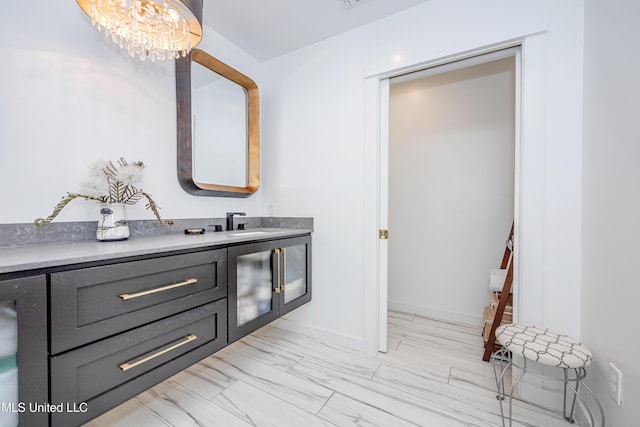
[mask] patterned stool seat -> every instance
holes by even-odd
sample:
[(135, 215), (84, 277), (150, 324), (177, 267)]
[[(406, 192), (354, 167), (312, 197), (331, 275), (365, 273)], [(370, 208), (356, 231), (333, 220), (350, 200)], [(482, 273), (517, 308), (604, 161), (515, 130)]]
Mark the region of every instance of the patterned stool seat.
[(542, 364), (562, 368), (574, 369), (588, 367), (591, 363), (593, 358), (591, 352), (577, 341), (565, 335), (560, 335), (548, 329), (518, 324), (501, 325), (496, 331), (496, 339), (502, 346), (515, 355), (520, 355), (527, 359)]

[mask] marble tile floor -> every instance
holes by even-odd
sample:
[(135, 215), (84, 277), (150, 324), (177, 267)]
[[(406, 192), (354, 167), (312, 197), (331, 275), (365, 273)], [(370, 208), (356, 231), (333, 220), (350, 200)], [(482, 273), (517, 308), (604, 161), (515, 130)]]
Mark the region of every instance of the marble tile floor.
[[(270, 325), (259, 330), (88, 423), (90, 427), (135, 426), (219, 426), (223, 427), (244, 426), (306, 427), (319, 426), (372, 426), (389, 427), (420, 426), (436, 427), (461, 426), (495, 427), (502, 426), (491, 364), (482, 362), (483, 344), (480, 327), (455, 324), (404, 313), (389, 312), (389, 351), (373, 356), (319, 341)], [(559, 414), (515, 400), (514, 405), (514, 427), (565, 427), (569, 425)]]

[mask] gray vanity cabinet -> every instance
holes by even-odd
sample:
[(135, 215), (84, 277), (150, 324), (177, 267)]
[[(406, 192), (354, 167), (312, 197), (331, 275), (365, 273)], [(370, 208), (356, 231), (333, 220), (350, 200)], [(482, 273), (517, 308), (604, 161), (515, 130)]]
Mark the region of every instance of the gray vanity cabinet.
[(252, 332), (305, 303), (311, 300), (311, 236), (304, 236), (274, 241), (260, 242), (230, 247), (228, 251), (228, 285), (229, 339), (230, 343)]
[(149, 253), (135, 257), (102, 259), (71, 265), (60, 264), (26, 272), (17, 271), (0, 274), (0, 425), (71, 427), (81, 425), (212, 354), (230, 343), (311, 300), (311, 236), (302, 232), (295, 237), (239, 243), (218, 244), (179, 250), (169, 253)]
[(51, 425), (65, 427), (80, 424), (121, 403), (227, 345), (226, 248), (179, 255), (175, 255), (73, 270), (51, 274), (51, 359), (51, 405), (71, 405), (69, 410), (51, 413)]
[(30, 277), (0, 280), (0, 404), (0, 425), (15, 425), (18, 421), (20, 426), (46, 426), (48, 422), (48, 413), (38, 405), (45, 405), (48, 401), (47, 307), (45, 275)]

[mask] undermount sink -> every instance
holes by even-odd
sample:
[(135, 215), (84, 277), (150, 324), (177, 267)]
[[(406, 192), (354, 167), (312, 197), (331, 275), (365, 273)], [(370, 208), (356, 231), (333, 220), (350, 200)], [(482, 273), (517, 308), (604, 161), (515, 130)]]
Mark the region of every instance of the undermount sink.
[(233, 232), (229, 233), (229, 235), (238, 236), (246, 236), (255, 235), (266, 234), (269, 232), (265, 231), (235, 231), (237, 232)]

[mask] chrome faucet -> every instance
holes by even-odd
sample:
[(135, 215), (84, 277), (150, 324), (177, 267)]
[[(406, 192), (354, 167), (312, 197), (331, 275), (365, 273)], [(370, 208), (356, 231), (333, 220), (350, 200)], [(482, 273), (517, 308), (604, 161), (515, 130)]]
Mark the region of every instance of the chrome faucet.
[(234, 215), (242, 216), (246, 216), (246, 213), (242, 212), (227, 212), (226, 215), (226, 230), (228, 231), (232, 231), (234, 230), (233, 219)]

